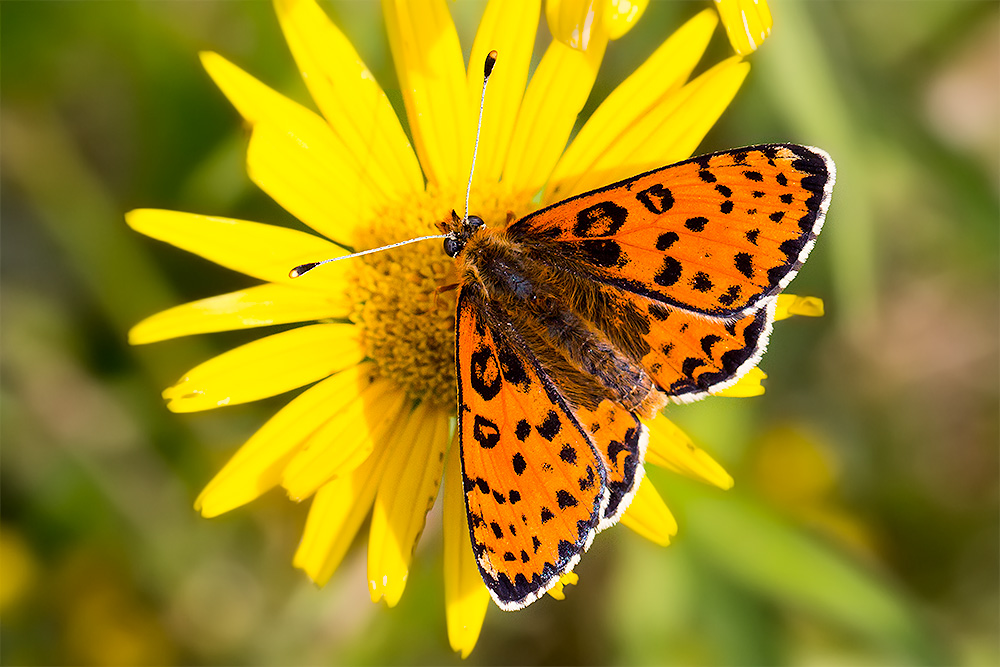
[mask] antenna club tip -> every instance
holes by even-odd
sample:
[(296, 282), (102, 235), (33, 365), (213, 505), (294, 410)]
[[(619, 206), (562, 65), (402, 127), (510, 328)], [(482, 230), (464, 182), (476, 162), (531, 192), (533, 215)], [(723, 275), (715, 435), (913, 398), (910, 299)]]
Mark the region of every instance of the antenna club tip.
[(485, 61), (484, 68), (484, 76), (489, 77), (492, 72), (497, 59), (498, 54), (496, 50), (492, 50), (487, 56)]
[(311, 262), (313, 263), (308, 263), (297, 266), (290, 271), (288, 275), (292, 279), (300, 277), (314, 268), (318, 266), (319, 262)]

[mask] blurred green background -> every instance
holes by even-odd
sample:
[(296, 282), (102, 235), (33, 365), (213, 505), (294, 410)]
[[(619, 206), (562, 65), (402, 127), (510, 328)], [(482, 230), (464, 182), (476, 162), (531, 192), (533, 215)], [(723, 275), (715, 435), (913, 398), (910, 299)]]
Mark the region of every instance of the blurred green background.
[[(781, 323), (765, 360), (768, 394), (753, 400), (716, 399), (668, 412), (737, 479), (728, 493), (653, 470), (652, 477), (681, 523), (675, 544), (664, 550), (621, 528), (597, 539), (564, 603), (547, 599), (516, 615), (491, 609), (470, 664), (1000, 664), (998, 569), (998, 263), (1000, 147), (1000, 14), (996, 1), (855, 2), (772, 2), (775, 26), (734, 104), (702, 145), (702, 152), (771, 140), (820, 145), (834, 156), (840, 174), (825, 232), (792, 291), (824, 298), (828, 316)], [(299, 101), (309, 103), (268, 2), (2, 2), (0, 133), (2, 140), (2, 386), (0, 502), (0, 652), (3, 664), (448, 664), (460, 662), (448, 649), (444, 624), (439, 521), (432, 512), (402, 603), (391, 610), (367, 600), (363, 537), (326, 590), (317, 590), (290, 564), (307, 512), (277, 492), (217, 520), (203, 520), (192, 509), (193, 498), (224, 461), (287, 397), (202, 414), (171, 415), (158, 395), (189, 367), (259, 332), (182, 339), (134, 350), (125, 344), (128, 326), (170, 305), (247, 286), (250, 280), (130, 232), (121, 215), (135, 206), (162, 207), (284, 224), (297, 224), (249, 183), (243, 168), (246, 129), (198, 64), (198, 50), (215, 50)], [(639, 26), (611, 48), (586, 113), (684, 20), (710, 3), (654, 1)], [(402, 109), (377, 3), (341, 2), (324, 5)], [(467, 54), (482, 4), (450, 3)], [(720, 29), (706, 62), (728, 56), (729, 47)]]

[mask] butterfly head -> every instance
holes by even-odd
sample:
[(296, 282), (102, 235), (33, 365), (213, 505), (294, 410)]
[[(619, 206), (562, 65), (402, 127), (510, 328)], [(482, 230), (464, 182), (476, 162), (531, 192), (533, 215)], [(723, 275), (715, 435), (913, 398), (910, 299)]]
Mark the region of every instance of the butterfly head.
[(460, 254), (472, 236), (486, 225), (484, 220), (476, 215), (461, 217), (453, 210), (451, 223), (441, 223), (442, 230), (446, 235), (443, 245), (445, 253), (450, 257), (455, 257)]

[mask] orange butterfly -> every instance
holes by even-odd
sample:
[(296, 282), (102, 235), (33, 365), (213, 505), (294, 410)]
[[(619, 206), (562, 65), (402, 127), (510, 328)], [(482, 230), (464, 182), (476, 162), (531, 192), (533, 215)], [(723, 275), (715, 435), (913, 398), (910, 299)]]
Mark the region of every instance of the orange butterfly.
[(457, 303), (456, 360), (459, 383), (458, 418), (467, 512), (474, 551), (482, 577), (497, 604), (505, 610), (520, 609), (536, 600), (572, 570), (597, 533), (619, 521), (640, 483), (648, 433), (638, 417), (651, 417), (669, 401), (691, 402), (731, 385), (752, 368), (764, 352), (773, 321), (776, 299), (805, 261), (822, 226), (835, 178), (834, 164), (824, 151), (791, 144), (772, 144), (719, 152), (664, 167), (541, 209), (501, 229), (488, 227), (475, 215), (442, 224), (445, 252), (456, 259), (462, 281)]

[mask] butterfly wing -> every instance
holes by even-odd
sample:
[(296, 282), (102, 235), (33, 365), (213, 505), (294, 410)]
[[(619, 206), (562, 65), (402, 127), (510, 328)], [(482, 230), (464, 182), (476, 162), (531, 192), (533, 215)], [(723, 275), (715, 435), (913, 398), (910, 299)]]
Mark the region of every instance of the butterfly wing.
[(670, 306), (648, 298), (605, 285), (594, 289), (596, 297), (591, 298), (590, 320), (616, 343), (619, 349), (629, 352), (642, 366), (660, 389), (676, 402), (690, 402), (731, 385), (757, 364), (764, 352), (772, 327), (776, 299), (772, 297), (758, 303), (756, 309), (737, 319), (714, 317)]
[(508, 232), (513, 242), (522, 244), (533, 258), (548, 258), (559, 269), (577, 277), (575, 285), (567, 291), (577, 302), (572, 305), (622, 350), (641, 363), (660, 389), (677, 402), (696, 400), (732, 384), (753, 367), (764, 352), (773, 321), (774, 297), (788, 284), (806, 258), (822, 226), (834, 182), (834, 164), (823, 151), (790, 144), (756, 146), (698, 157), (635, 177), (540, 210), (511, 225)]
[(514, 242), (531, 244), (535, 257), (548, 253), (572, 259), (565, 266), (603, 283), (669, 306), (719, 318), (743, 318), (785, 287), (808, 256), (823, 223), (835, 177), (834, 164), (824, 152), (790, 143), (749, 147), (702, 156), (656, 170), (569, 199), (536, 212), (511, 225), (508, 232)]
[(479, 569), (498, 606), (508, 611), (525, 607), (555, 585), (561, 575), (572, 570), (597, 531), (609, 499), (605, 469), (601, 457), (559, 393), (503, 316), (497, 316), (476, 286), (467, 284), (461, 289), (457, 309), (456, 359), (459, 383), (458, 417), (463, 468), (463, 481), (472, 542)]
[(643, 460), (649, 433), (636, 415), (607, 399), (592, 407), (575, 406), (558, 385), (561, 377), (549, 375), (536, 353), (548, 343), (514, 329), (511, 317), (486, 301), (475, 285), (464, 286), (459, 297), (456, 348), (459, 382), (459, 424), (465, 494), (472, 542), (482, 576), (498, 605), (507, 610), (523, 608), (553, 586), (562, 574), (571, 571), (597, 532), (617, 523), (628, 506), (643, 477)]

